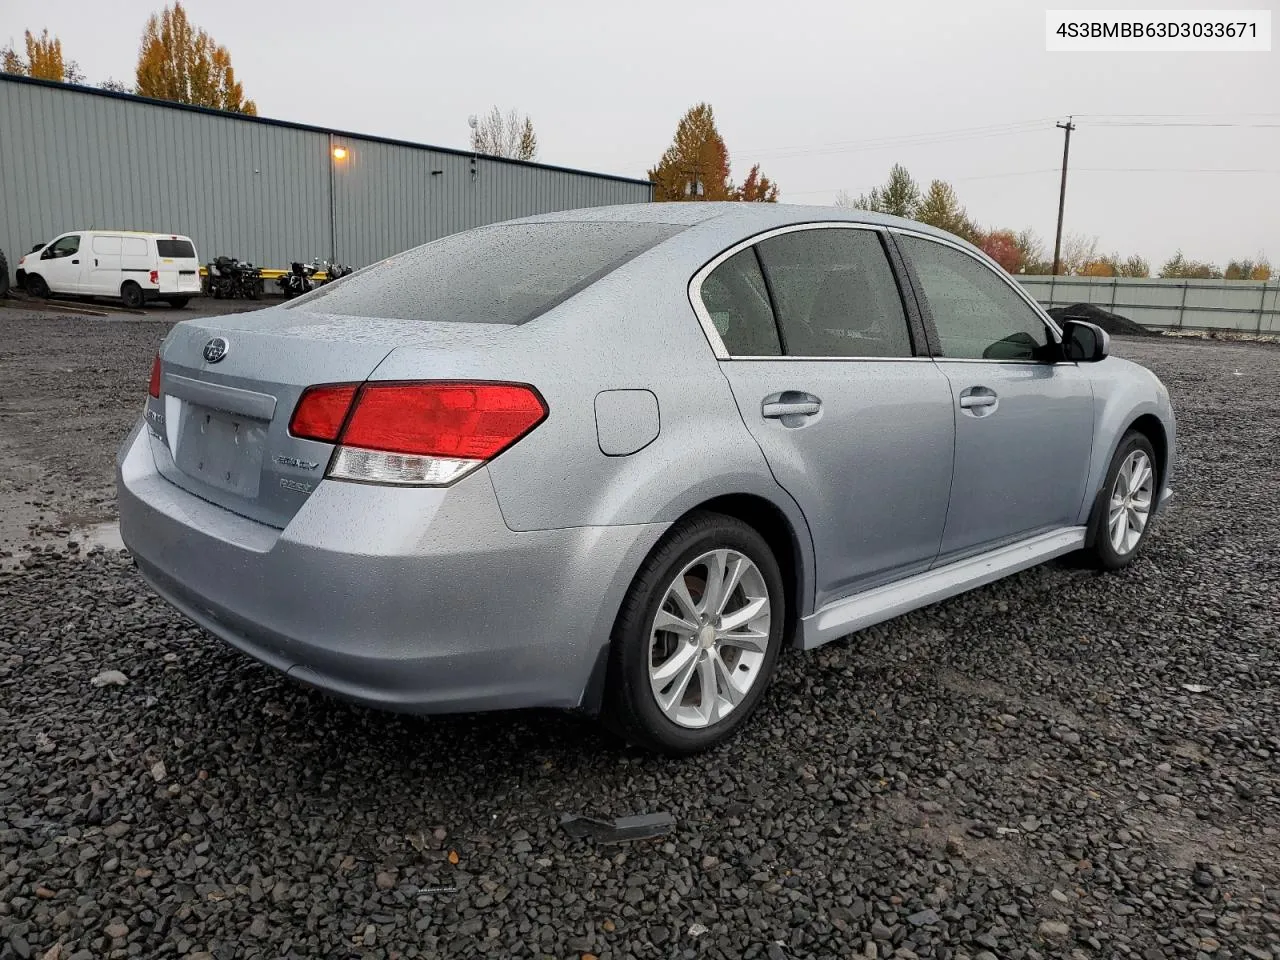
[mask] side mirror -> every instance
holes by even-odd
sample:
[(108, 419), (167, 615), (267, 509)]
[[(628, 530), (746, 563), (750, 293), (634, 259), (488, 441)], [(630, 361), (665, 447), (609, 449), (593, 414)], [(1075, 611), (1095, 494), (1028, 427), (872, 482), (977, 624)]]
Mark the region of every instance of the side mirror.
[(31, 248), (30, 252), (34, 253), (41, 250), (45, 245), (44, 243), (35, 243)]
[(1096, 362), (1106, 358), (1109, 354), (1109, 334), (1097, 325), (1082, 320), (1066, 319), (1062, 322), (1064, 359), (1069, 361), (1088, 362)]

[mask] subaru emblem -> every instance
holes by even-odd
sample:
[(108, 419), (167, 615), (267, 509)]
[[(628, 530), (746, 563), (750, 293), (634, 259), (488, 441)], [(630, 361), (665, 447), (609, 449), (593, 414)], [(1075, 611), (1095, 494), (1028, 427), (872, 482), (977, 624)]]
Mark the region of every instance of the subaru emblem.
[(229, 346), (227, 340), (221, 337), (215, 337), (207, 342), (203, 348), (203, 357), (206, 362), (211, 363), (217, 363), (224, 359), (228, 352)]

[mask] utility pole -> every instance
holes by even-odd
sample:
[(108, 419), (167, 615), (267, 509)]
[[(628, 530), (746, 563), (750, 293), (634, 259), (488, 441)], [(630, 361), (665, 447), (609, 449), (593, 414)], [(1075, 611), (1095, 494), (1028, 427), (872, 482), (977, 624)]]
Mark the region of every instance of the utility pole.
[(1073, 118), (1069, 117), (1066, 123), (1057, 123), (1055, 126), (1065, 131), (1058, 215), (1052, 272), (1055, 276), (1059, 274), (1060, 268), (1060, 258), (1068, 164), (1069, 148), (1071, 132), (1075, 129)]

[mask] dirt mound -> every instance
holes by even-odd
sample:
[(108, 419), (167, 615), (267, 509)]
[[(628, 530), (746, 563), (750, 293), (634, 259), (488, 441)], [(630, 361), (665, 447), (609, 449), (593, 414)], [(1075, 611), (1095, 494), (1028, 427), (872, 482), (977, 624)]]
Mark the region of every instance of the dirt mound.
[(1078, 303), (1063, 307), (1056, 307), (1047, 311), (1055, 320), (1060, 322), (1064, 319), (1076, 319), (1094, 323), (1110, 334), (1118, 336), (1157, 336), (1160, 335), (1127, 318), (1107, 311), (1094, 304), (1084, 303)]

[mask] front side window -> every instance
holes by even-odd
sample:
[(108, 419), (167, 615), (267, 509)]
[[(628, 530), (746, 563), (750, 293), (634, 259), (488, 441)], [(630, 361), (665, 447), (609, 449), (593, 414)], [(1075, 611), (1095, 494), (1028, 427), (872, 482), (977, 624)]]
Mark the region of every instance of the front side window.
[(58, 258), (70, 256), (78, 252), (81, 238), (77, 235), (68, 235), (60, 238), (53, 243), (49, 249), (49, 254), (50, 258)]
[(728, 353), (733, 356), (778, 356), (782, 352), (766, 285), (754, 249), (747, 248), (730, 257), (714, 269), (701, 283), (701, 300), (723, 342)]
[(898, 238), (914, 267), (935, 322), (943, 358), (1005, 360), (1035, 360), (1040, 358), (1050, 341), (1048, 330), (1039, 315), (993, 270), (973, 257), (952, 247), (918, 237), (902, 235)]
[(911, 357), (912, 351), (907, 322), (897, 285), (877, 232), (866, 229), (816, 228), (778, 234), (756, 245), (771, 287), (787, 355), (803, 357)]

